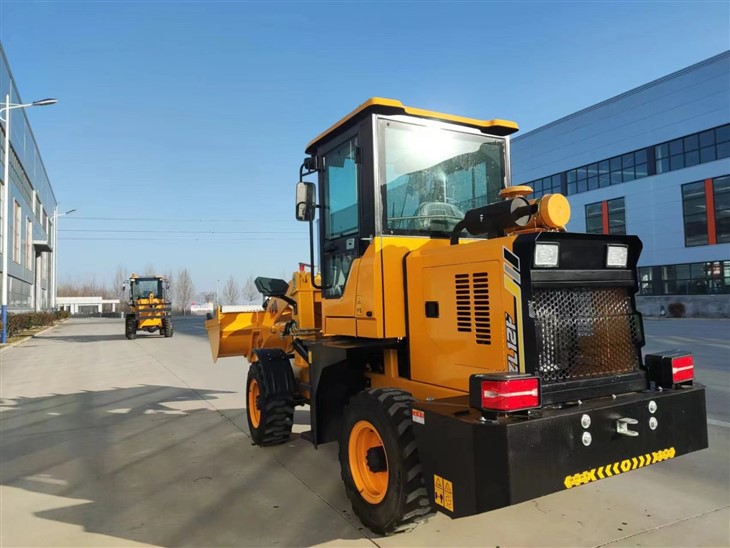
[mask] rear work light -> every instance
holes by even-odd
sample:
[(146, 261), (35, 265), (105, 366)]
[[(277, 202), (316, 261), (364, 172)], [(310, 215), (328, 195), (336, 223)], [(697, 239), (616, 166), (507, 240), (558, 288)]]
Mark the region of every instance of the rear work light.
[(694, 362), (692, 354), (679, 350), (672, 350), (655, 354), (647, 354), (645, 360), (646, 366), (649, 372), (650, 380), (655, 383), (657, 387), (666, 388), (671, 388), (677, 385), (687, 384), (691, 384), (694, 378)]
[(505, 413), (528, 410), (540, 407), (541, 403), (539, 377), (521, 374), (481, 374), (470, 376), (470, 405), (475, 408), (490, 412)]

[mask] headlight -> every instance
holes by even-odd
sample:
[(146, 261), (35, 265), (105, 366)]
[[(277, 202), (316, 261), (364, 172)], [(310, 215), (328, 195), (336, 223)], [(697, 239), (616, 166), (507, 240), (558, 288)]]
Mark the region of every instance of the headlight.
[(537, 243), (535, 248), (534, 263), (535, 267), (558, 267), (559, 247), (558, 243)]
[(628, 255), (628, 246), (624, 245), (613, 245), (609, 244), (607, 247), (606, 262), (606, 267), (611, 268), (626, 268)]

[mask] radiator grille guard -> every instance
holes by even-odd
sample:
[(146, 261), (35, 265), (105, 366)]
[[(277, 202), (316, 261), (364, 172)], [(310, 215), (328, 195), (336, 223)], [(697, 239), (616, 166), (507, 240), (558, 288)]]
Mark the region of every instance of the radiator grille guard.
[(535, 289), (532, 312), (537, 330), (538, 357), (538, 368), (544, 383), (561, 382), (632, 373), (638, 370), (640, 365), (640, 354), (639, 347), (642, 336), (640, 322), (632, 307), (630, 295), (627, 288), (555, 288), (557, 289)]

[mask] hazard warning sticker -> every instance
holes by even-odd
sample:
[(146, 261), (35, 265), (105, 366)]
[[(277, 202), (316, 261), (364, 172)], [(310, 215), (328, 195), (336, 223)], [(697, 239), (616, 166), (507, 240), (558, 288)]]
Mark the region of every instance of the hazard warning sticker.
[(425, 412), (420, 410), (414, 409), (412, 411), (412, 418), (413, 422), (421, 424), (425, 424)]
[(453, 483), (437, 475), (434, 475), (434, 497), (435, 503), (452, 512), (454, 511), (453, 488)]

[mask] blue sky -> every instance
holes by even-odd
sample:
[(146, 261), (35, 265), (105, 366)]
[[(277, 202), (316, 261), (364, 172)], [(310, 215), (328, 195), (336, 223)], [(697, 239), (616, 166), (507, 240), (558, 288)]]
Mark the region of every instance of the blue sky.
[[(319, 2), (16, 2), (0, 0), (0, 37), (24, 101), (57, 96), (58, 105), (27, 112), (62, 211), (74, 208), (79, 211), (60, 220), (59, 282), (91, 280), (111, 284), (117, 264), (137, 271), (152, 263), (160, 272), (189, 267), (198, 290), (214, 289), (217, 279), (255, 275), (283, 276), (308, 258), (307, 226), (293, 220), (294, 187), (306, 142), (370, 96), (392, 97), (414, 106), (480, 118), (513, 118), (524, 132), (730, 48), (730, 5), (726, 2)], [(162, 222), (93, 219), (159, 218)]]

